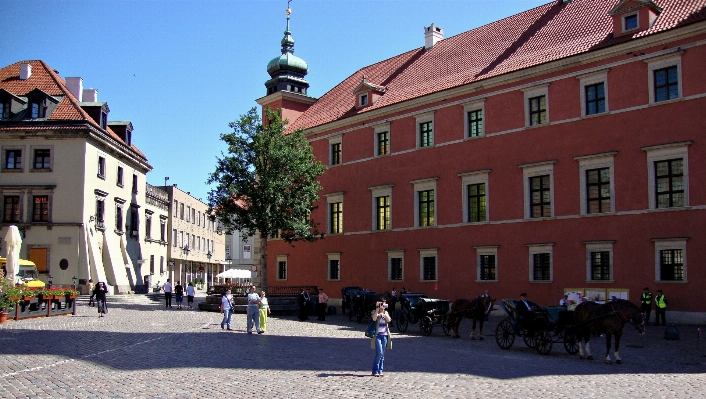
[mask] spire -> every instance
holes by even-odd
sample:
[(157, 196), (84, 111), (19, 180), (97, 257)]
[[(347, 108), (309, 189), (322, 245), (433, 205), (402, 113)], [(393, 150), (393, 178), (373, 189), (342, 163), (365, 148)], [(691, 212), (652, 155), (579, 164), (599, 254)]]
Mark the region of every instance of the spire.
[(271, 60), (267, 66), (267, 71), (271, 78), (265, 84), (267, 91), (267, 95), (280, 91), (287, 91), (306, 95), (306, 91), (309, 86), (308, 82), (304, 79), (308, 71), (308, 65), (304, 60), (294, 55), (294, 40), (291, 35), (290, 26), (290, 22), (291, 8), (289, 8), (289, 4), (292, 0), (288, 0), (288, 6), (286, 13), (286, 28), (283, 39), (281, 41), (281, 55)]

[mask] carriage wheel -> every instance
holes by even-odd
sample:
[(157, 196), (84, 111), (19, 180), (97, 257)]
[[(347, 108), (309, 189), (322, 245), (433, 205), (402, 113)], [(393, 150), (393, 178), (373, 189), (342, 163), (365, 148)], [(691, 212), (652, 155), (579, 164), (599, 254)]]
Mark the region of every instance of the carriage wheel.
[(579, 352), (579, 341), (577, 336), (573, 333), (564, 333), (564, 346), (568, 354), (574, 355)]
[(502, 349), (509, 349), (513, 345), (515, 338), (515, 333), (514, 328), (511, 322), (507, 319), (500, 322), (496, 327), (495, 335), (497, 345)]
[(543, 355), (548, 355), (551, 351), (553, 345), (553, 341), (552, 334), (546, 330), (542, 330), (536, 333), (534, 337), (537, 351)]
[(403, 312), (400, 312), (398, 317), (396, 319), (396, 325), (397, 329), (401, 332), (405, 332), (408, 328), (409, 322), (406, 316)]
[(531, 332), (527, 332), (527, 334), (523, 336), (523, 339), (527, 347), (535, 349), (537, 345), (536, 338), (536, 334)]
[(426, 316), (420, 320), (420, 329), (423, 335), (428, 336), (432, 333), (433, 327), (432, 319), (430, 317)]
[(444, 317), (442, 324), (442, 328), (444, 333), (446, 336), (450, 336), (451, 334), (451, 330), (450, 321), (447, 315), (446, 317)]

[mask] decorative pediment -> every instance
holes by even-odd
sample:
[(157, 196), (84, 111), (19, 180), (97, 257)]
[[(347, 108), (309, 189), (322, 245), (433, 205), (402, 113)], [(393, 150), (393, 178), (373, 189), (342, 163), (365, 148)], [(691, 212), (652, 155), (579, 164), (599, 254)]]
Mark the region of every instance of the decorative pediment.
[(646, 6), (651, 8), (658, 14), (662, 13), (662, 8), (657, 5), (653, 0), (621, 0), (618, 4), (609, 11), (609, 15), (613, 16), (621, 14), (635, 11), (641, 8)]

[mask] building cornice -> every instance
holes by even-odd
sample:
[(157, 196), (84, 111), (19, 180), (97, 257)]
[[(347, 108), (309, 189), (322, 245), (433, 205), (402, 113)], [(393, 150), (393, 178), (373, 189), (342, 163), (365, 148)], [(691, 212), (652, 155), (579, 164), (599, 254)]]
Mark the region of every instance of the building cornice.
[(317, 98), (308, 96), (301, 94), (284, 91), (279, 91), (255, 100), (260, 106), (264, 106), (278, 100), (282, 100), (286, 99), (294, 101), (311, 105), (315, 103), (318, 99)]

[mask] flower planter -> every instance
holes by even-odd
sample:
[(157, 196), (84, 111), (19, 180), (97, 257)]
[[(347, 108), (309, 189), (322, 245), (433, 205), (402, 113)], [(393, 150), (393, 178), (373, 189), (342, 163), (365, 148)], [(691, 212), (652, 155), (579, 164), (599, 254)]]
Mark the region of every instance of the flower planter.
[(6, 322), (8, 317), (8, 312), (2, 311), (0, 311), (0, 324), (2, 324)]
[(8, 297), (11, 301), (15, 302), (18, 302), (22, 298), (18, 296), (10, 296)]
[(78, 295), (68, 295), (68, 294), (65, 296), (67, 300), (72, 300), (78, 297), (76, 296)]
[(26, 295), (21, 298), (25, 301), (30, 301), (34, 299), (35, 299), (36, 296), (32, 295)]

